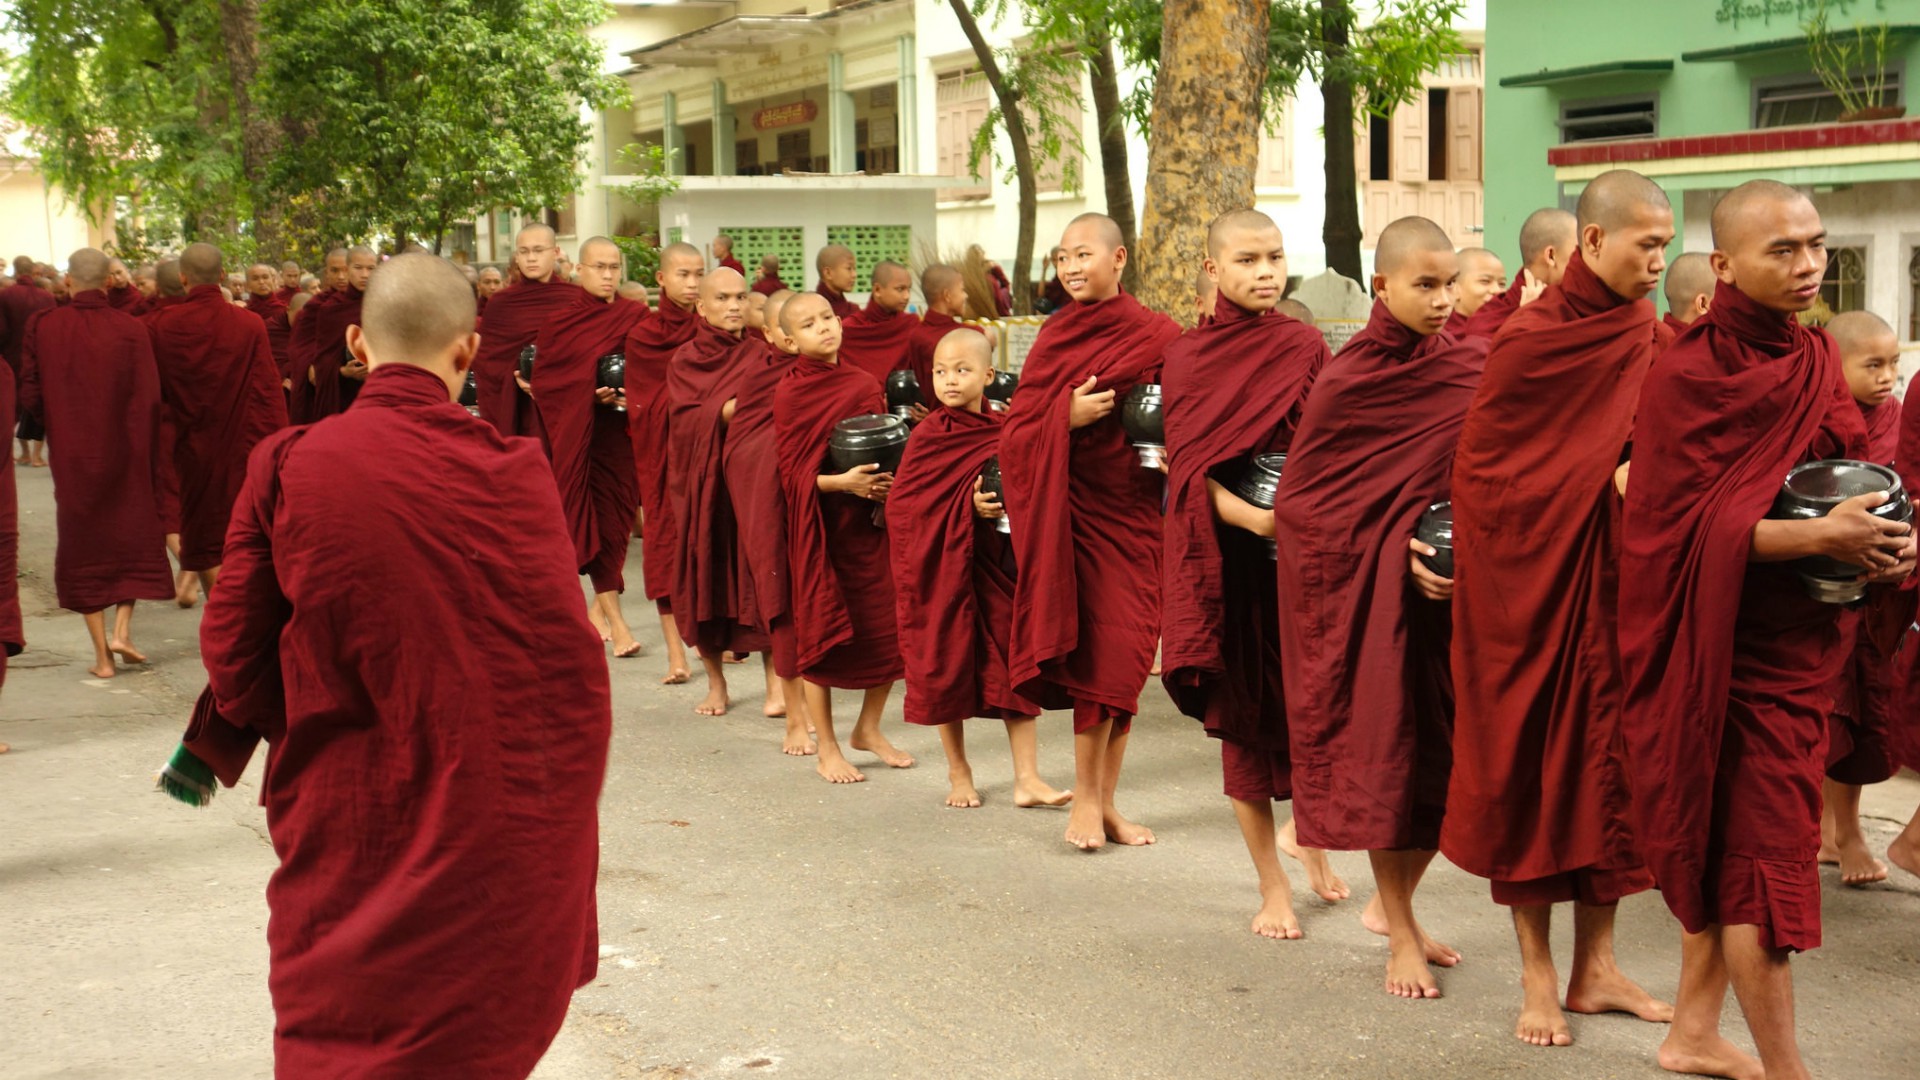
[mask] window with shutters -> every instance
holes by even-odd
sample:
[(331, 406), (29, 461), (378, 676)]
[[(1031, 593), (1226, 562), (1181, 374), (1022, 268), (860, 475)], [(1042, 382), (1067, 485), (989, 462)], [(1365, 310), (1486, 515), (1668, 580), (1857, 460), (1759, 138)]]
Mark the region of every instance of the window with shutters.
[(1647, 94), (1621, 98), (1567, 102), (1561, 104), (1560, 130), (1562, 144), (1616, 139), (1651, 138), (1657, 134), (1657, 95)]
[(1424, 85), (1412, 98), (1383, 117), (1365, 113), (1355, 134), (1355, 165), (1362, 201), (1362, 224), (1365, 241), (1374, 241), (1385, 224), (1403, 216), (1420, 215), (1439, 223), (1459, 244), (1477, 243), (1478, 230), (1483, 224), (1483, 85), (1480, 53), (1473, 51), (1453, 57), (1427, 74)]
[(1059, 149), (1053, 156), (1042, 159), (1041, 135), (1031, 111), (1025, 116), (1036, 165), (1036, 190), (1039, 195), (1067, 192), (1070, 176), (1075, 190), (1084, 192), (1088, 181), (1082, 149), (1083, 116), (1085, 95), (1081, 94), (1077, 85), (1069, 85), (1066, 92), (1056, 97)]
[(1291, 99), (1285, 101), (1274, 115), (1267, 117), (1261, 134), (1256, 185), (1261, 188), (1290, 188), (1294, 186), (1292, 141), (1294, 117)]
[(936, 168), (939, 175), (953, 177), (960, 182), (953, 187), (939, 189), (936, 197), (942, 201), (961, 200), (984, 200), (990, 196), (991, 189), (985, 178), (990, 174), (991, 162), (982, 160), (980, 178), (974, 177), (969, 168), (969, 159), (975, 134), (984, 123), (990, 108), (989, 88), (983, 75), (974, 69), (940, 76), (936, 86)]
[(1865, 309), (1866, 284), (1865, 277), (1866, 253), (1863, 247), (1837, 247), (1831, 249), (1820, 291), (1821, 300), (1833, 315)]

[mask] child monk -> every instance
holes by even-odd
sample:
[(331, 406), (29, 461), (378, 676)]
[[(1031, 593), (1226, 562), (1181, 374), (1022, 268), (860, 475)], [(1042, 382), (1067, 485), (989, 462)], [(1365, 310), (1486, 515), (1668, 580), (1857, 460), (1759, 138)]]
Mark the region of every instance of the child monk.
[[(1274, 515), (1235, 494), (1235, 485), (1259, 454), (1286, 454), (1313, 381), (1331, 354), (1316, 328), (1274, 311), (1288, 276), (1282, 233), (1267, 215), (1248, 209), (1221, 214), (1209, 227), (1205, 271), (1218, 293), (1211, 321), (1176, 340), (1166, 350), (1163, 378), (1170, 471), (1163, 571), (1162, 680), (1176, 705), (1220, 741), (1224, 786), (1256, 870), (1262, 903), (1252, 922), (1253, 933), (1276, 939), (1301, 937), (1288, 879), (1278, 857), (1272, 802), (1293, 797), (1279, 650), (1278, 597), (1268, 539), (1274, 534)], [(1323, 851), (1305, 853), (1315, 889), (1329, 901), (1343, 898), (1347, 889), (1328, 869)]]
[(830, 244), (821, 249), (816, 255), (817, 293), (828, 300), (835, 316), (842, 319), (852, 316), (859, 310), (845, 295), (857, 286), (856, 260), (852, 250), (844, 245)]
[(1464, 336), (1467, 320), (1488, 301), (1506, 291), (1509, 287), (1504, 265), (1497, 254), (1483, 247), (1471, 247), (1458, 250), (1461, 269), (1455, 309), (1449, 320), (1448, 332), (1456, 337)]
[(1082, 214), (1063, 233), (1057, 271), (1073, 302), (1047, 319), (1023, 364), (1021, 384), (1002, 432), (1002, 473), (1018, 568), (1009, 663), (1014, 687), (1046, 709), (1073, 709), (1076, 800), (1065, 831), (1066, 842), (1089, 852), (1110, 841), (1133, 847), (1154, 843), (1153, 832), (1121, 815), (1114, 798), (1132, 723), (1158, 639), (1161, 475), (1141, 467), (1114, 413), (1120, 395), (1157, 379), (1162, 352), (1180, 328), (1120, 291), (1120, 278), (1128, 257), (1118, 225), (1104, 215)]
[(950, 788), (945, 805), (956, 808), (978, 808), (982, 802), (965, 749), (964, 721), (971, 716), (1005, 720), (1014, 768), (1013, 802), (1019, 807), (1064, 806), (1073, 796), (1056, 790), (1040, 778), (1037, 761), (1036, 705), (1013, 689), (1006, 669), (1015, 573), (1009, 539), (994, 526), (1005, 514), (996, 496), (981, 489), (981, 470), (998, 451), (1002, 415), (983, 410), (984, 391), (994, 374), (991, 345), (983, 335), (969, 329), (950, 330), (934, 352), (931, 381), (939, 403), (915, 429), (888, 497), (888, 531), (897, 601), (900, 643), (906, 671), (905, 719), (910, 723), (937, 726), (948, 763)]
[(808, 717), (818, 730), (818, 774), (831, 783), (854, 783), (866, 779), (843, 755), (833, 728), (831, 689), (862, 690), (862, 706), (848, 742), (852, 748), (871, 752), (894, 769), (912, 767), (913, 757), (896, 749), (880, 732), (879, 723), (890, 689), (903, 673), (897, 633), (895, 600), (884, 531), (875, 520), (872, 509), (885, 500), (893, 478), (871, 463), (825, 474), (829, 438), (840, 420), (886, 411), (881, 385), (860, 369), (838, 365), (841, 323), (824, 296), (801, 293), (782, 306), (780, 327), (794, 342), (798, 358), (777, 387), (774, 402), (775, 447), (784, 498), (793, 615)]
[(915, 374), (925, 407), (929, 409), (940, 403), (933, 386), (932, 360), (936, 347), (951, 331), (969, 325), (960, 321), (965, 317), (969, 299), (964, 277), (956, 268), (945, 264), (932, 264), (921, 273), (921, 289), (927, 305), (926, 312), (913, 332), (908, 344), (907, 365)]
[(912, 298), (912, 275), (903, 265), (889, 261), (880, 261), (872, 272), (868, 305), (843, 321), (840, 362), (864, 370), (884, 387), (889, 376), (896, 370), (909, 369), (911, 344), (921, 320), (906, 312)]
[(1716, 282), (1708, 254), (1689, 252), (1676, 257), (1667, 269), (1663, 290), (1668, 309), (1662, 320), (1676, 337), (1709, 309)]
[(1376, 300), (1369, 322), (1320, 374), (1297, 428), (1276, 497), (1281, 653), (1292, 759), (1293, 807), (1299, 843), (1329, 850), (1368, 850), (1390, 951), (1384, 986), (1391, 995), (1415, 999), (1441, 996), (1430, 965), (1453, 966), (1459, 954), (1429, 937), (1414, 916), (1413, 893), (1437, 850), (1450, 762), (1452, 695), (1448, 667), (1451, 581), (1435, 574), (1410, 553), (1417, 522), (1430, 504), (1448, 498), (1448, 475), (1461, 425), (1481, 375), (1487, 346), (1476, 339), (1457, 341), (1442, 331), (1452, 308), (1459, 263), (1445, 231), (1427, 219), (1409, 216), (1382, 229), (1372, 282)]

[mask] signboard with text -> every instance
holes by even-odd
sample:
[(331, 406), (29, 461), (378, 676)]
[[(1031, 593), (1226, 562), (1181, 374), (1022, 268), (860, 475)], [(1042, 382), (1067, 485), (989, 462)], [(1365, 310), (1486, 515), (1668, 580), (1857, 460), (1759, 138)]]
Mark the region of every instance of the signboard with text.
[(756, 129), (763, 131), (809, 123), (818, 116), (818, 105), (809, 99), (760, 109), (753, 114), (753, 124)]

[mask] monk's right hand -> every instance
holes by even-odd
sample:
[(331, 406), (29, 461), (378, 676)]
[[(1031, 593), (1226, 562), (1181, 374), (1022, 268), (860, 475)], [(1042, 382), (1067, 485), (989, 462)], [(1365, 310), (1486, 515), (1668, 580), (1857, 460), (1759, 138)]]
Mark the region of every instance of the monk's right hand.
[(1410, 557), (1410, 574), (1416, 588), (1425, 598), (1436, 601), (1451, 601), (1454, 585), (1453, 579), (1442, 577), (1426, 566), (1419, 556), (1437, 554), (1436, 549), (1416, 538), (1410, 538), (1409, 547), (1415, 554)]
[(876, 501), (883, 501), (892, 480), (892, 474), (880, 472), (877, 464), (869, 463), (854, 467), (839, 475), (839, 488), (845, 493)]
[(1886, 502), (1890, 496), (1885, 492), (1875, 492), (1847, 499), (1836, 506), (1822, 519), (1828, 530), (1824, 553), (1836, 559), (1877, 573), (1893, 570), (1899, 565), (1912, 531), (1910, 524), (1877, 518), (1870, 511)]
[(1536, 299), (1544, 292), (1547, 287), (1544, 283), (1539, 281), (1531, 274), (1530, 270), (1523, 268), (1522, 273), (1523, 282), (1520, 297), (1518, 302), (1519, 306), (1524, 306)]
[(1070, 429), (1081, 429), (1099, 421), (1111, 413), (1116, 406), (1116, 392), (1110, 389), (1096, 393), (1094, 389), (1098, 382), (1097, 376), (1089, 376), (1085, 382), (1073, 388), (1070, 406)]
[(994, 520), (1004, 517), (1005, 511), (1003, 506), (996, 496), (983, 490), (983, 481), (976, 477), (973, 487), (973, 505), (976, 516), (983, 519)]

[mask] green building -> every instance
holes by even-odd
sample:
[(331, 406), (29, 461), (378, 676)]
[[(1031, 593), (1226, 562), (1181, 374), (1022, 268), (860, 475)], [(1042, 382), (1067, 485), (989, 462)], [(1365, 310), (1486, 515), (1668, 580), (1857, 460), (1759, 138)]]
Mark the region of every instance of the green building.
[[(1680, 235), (1671, 252), (1710, 250), (1708, 219), (1717, 197), (1745, 180), (1766, 176), (1809, 191), (1829, 231), (1831, 255), (1823, 299), (1833, 311), (1869, 309), (1894, 324), (1904, 343), (1920, 342), (1920, 118), (1907, 118), (1908, 81), (1920, 77), (1920, 0), (1612, 0), (1603, 4), (1536, 0), (1486, 0), (1485, 241), (1517, 271), (1517, 233), (1526, 215), (1542, 206), (1572, 207), (1587, 180), (1610, 168), (1629, 167), (1658, 181), (1673, 199)], [(1867, 62), (1845, 66), (1855, 89), (1881, 82), (1884, 120), (1844, 116), (1842, 99), (1821, 82), (1805, 26), (1822, 8), (1839, 41), (1854, 46), (1856, 26), (1885, 27), (1884, 50), (1866, 49)]]

